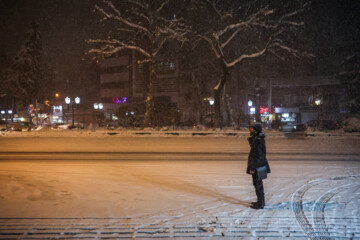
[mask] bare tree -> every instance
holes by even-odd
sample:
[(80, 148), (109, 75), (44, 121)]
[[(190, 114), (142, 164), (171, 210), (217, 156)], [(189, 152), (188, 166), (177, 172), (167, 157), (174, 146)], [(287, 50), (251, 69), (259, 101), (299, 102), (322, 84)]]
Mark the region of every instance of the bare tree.
[(342, 64), (342, 68), (339, 74), (339, 76), (345, 88), (346, 94), (346, 100), (348, 109), (350, 113), (359, 113), (360, 107), (360, 98), (359, 94), (360, 86), (360, 63), (359, 52), (355, 52), (353, 55), (349, 56), (344, 60)]
[(141, 57), (141, 62), (146, 62), (149, 66), (147, 94), (145, 102), (146, 104), (146, 109), (144, 121), (144, 126), (147, 126), (152, 120), (154, 116), (154, 104), (153, 97), (156, 78), (156, 72), (155, 61), (157, 57), (168, 42), (176, 39), (183, 40), (186, 34), (186, 29), (181, 20), (176, 17), (169, 5), (171, 1), (167, 0), (126, 0), (118, 2), (116, 5), (111, 1), (107, 0), (102, 0), (102, 4), (95, 6), (96, 11), (101, 14), (101, 21), (112, 28), (105, 37), (100, 39), (92, 39), (87, 42), (94, 44), (94, 48), (90, 49), (89, 53), (95, 54), (96, 57), (103, 57), (114, 56), (115, 54), (125, 50), (132, 50), (137, 52)]
[(301, 52), (298, 47), (297, 34), (304, 23), (301, 19), (301, 13), (304, 12), (308, 4), (301, 1), (246, 1), (214, 0), (197, 1), (196, 11), (202, 8), (203, 14), (198, 14), (199, 18), (198, 21), (204, 23), (199, 25), (195, 28), (197, 31), (197, 44), (206, 42), (217, 59), (223, 74), (214, 88), (215, 106), (215, 127), (221, 127), (221, 107), (220, 103), (221, 95), (232, 68), (245, 60), (249, 60), (263, 56), (267, 53), (271, 53), (283, 60), (290, 56), (299, 58), (303, 56), (313, 56), (305, 52)]

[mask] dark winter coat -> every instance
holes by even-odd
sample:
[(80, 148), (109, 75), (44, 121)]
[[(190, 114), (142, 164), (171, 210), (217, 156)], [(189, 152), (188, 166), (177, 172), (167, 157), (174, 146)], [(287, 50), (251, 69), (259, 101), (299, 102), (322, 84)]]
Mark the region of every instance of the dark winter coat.
[(248, 160), (247, 173), (250, 174), (250, 170), (254, 172), (255, 172), (256, 168), (262, 167), (263, 166), (267, 166), (267, 172), (270, 173), (270, 169), (266, 156), (265, 135), (265, 134), (261, 132), (259, 134), (258, 132), (248, 138), (249, 143), (251, 148), (249, 153)]

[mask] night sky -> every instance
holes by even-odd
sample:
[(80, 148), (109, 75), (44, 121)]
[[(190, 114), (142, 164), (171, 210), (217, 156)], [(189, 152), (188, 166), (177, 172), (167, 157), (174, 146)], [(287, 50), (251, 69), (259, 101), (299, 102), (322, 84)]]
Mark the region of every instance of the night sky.
[[(98, 38), (102, 29), (96, 16), (92, 11), (97, 0), (0, 0), (0, 55), (4, 62), (5, 56), (11, 60), (24, 42), (26, 33), (30, 26), (30, 21), (34, 19), (39, 23), (42, 38), (45, 60), (54, 71), (56, 77), (54, 88), (65, 94), (73, 94), (86, 96), (91, 102), (98, 97), (97, 86), (98, 77), (96, 67), (87, 61), (82, 60), (85, 52), (89, 47), (85, 40), (92, 38)], [(314, 1), (307, 15), (307, 38), (304, 42), (309, 50), (314, 51), (316, 56), (326, 62), (338, 65), (343, 57), (355, 52), (359, 52), (360, 27), (360, 0), (349, 0), (341, 1), (330, 0), (328, 1)], [(69, 89), (66, 83), (69, 79)]]
[(91, 102), (98, 97), (98, 91), (95, 91), (98, 78), (95, 65), (83, 60), (86, 51), (89, 47), (85, 41), (100, 31), (97, 28), (98, 21), (92, 11), (94, 7), (95, 1), (49, 0), (21, 0), (17, 1), (7, 0), (1, 0), (0, 3), (1, 14), (0, 18), (0, 33), (2, 37), (0, 41), (0, 54), (5, 55), (9, 58), (13, 58), (21, 45), (24, 44), (26, 33), (30, 27), (31, 20), (36, 20), (39, 24), (40, 31), (42, 35), (43, 52), (45, 60), (49, 66), (53, 69), (56, 77), (53, 89), (67, 95), (81, 95)]

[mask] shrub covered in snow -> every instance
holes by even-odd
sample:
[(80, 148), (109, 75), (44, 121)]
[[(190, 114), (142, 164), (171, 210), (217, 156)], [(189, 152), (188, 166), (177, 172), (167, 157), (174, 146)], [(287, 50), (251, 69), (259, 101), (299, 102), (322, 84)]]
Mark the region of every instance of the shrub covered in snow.
[(354, 115), (348, 118), (343, 121), (343, 127), (345, 132), (360, 132), (360, 115)]

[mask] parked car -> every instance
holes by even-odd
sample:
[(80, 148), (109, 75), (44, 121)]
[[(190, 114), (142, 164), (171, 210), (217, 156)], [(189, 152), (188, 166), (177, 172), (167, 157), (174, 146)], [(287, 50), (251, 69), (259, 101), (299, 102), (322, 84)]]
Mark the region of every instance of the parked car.
[(51, 127), (51, 129), (68, 129), (70, 128), (70, 124), (56, 123), (57, 124), (52, 124)]
[(13, 122), (8, 125), (8, 128), (13, 131), (32, 131), (36, 129), (36, 125), (32, 124), (34, 123), (28, 122)]
[(287, 132), (293, 132), (304, 131), (306, 128), (304, 124), (300, 124), (292, 122), (284, 122), (283, 124), (282, 122), (279, 128), (280, 131)]
[(333, 130), (340, 129), (341, 127), (341, 126), (338, 122), (331, 120), (323, 120), (320, 122), (317, 120), (312, 120), (308, 122), (304, 125), (308, 128), (312, 128), (314, 129), (319, 127), (321, 129), (329, 130)]

